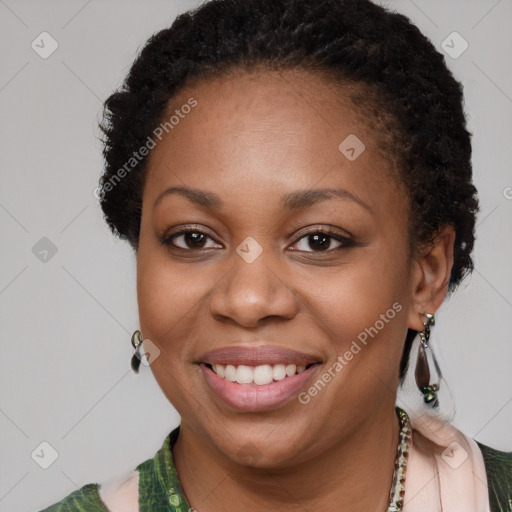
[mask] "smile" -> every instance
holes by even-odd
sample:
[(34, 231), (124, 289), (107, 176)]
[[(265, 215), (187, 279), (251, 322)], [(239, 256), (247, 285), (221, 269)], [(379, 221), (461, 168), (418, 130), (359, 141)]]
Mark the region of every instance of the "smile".
[[(292, 364), (261, 365), (254, 367), (243, 365), (225, 365), (200, 363), (200, 368), (214, 400), (220, 399), (221, 402), (237, 412), (262, 412), (278, 409), (297, 397), (320, 367), (322, 363), (315, 363), (305, 366), (299, 366)], [(274, 379), (275, 374), (279, 379)], [(228, 377), (235, 380), (229, 380)]]
[(278, 364), (271, 365), (267, 364), (255, 366), (241, 365), (228, 365), (215, 364), (211, 365), (206, 365), (220, 377), (228, 381), (240, 384), (254, 384), (260, 386), (266, 385), (276, 381), (280, 381), (284, 379), (302, 373), (305, 369), (312, 365)]

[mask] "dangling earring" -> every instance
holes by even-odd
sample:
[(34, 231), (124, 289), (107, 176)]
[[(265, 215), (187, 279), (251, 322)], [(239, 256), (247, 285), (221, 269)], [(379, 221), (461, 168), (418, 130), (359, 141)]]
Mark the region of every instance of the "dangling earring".
[(417, 386), (423, 395), (424, 401), (428, 406), (435, 408), (439, 406), (437, 393), (439, 390), (439, 384), (430, 384), (430, 372), (428, 359), (427, 348), (430, 352), (438, 375), (439, 381), (442, 377), (441, 372), (432, 349), (429, 345), (430, 331), (431, 326), (435, 325), (435, 319), (433, 314), (423, 313), (427, 320), (424, 324), (424, 330), (419, 332), (420, 338), (420, 342), (419, 346), (415, 372), (415, 378)]
[(131, 359), (131, 366), (134, 372), (137, 373), (139, 372), (139, 367), (141, 362), (141, 358), (140, 351), (142, 347), (142, 343), (143, 339), (142, 333), (137, 329), (133, 334), (131, 340), (132, 345), (135, 350), (135, 352)]

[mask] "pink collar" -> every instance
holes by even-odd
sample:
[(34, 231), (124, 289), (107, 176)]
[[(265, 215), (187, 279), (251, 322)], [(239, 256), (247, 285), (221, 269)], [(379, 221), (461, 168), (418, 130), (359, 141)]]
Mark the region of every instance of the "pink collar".
[(416, 415), (409, 413), (413, 433), (406, 473), (406, 479), (404, 503), (404, 512), (490, 512), (490, 507), (486, 472), (482, 454), (476, 442), (449, 423), (429, 414)]

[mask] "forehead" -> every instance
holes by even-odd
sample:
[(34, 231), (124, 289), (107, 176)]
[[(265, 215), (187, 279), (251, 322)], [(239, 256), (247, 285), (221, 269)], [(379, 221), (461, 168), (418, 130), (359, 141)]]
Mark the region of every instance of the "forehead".
[[(376, 135), (372, 132), (371, 121), (353, 105), (349, 95), (360, 93), (355, 84), (339, 85), (304, 70), (268, 71), (246, 72), (200, 81), (186, 87), (171, 100), (162, 118), (164, 122), (174, 116), (176, 124), (164, 134), (150, 154), (147, 169), (145, 192), (154, 198), (165, 187), (176, 185), (214, 189), (239, 193), (284, 191), (336, 185), (356, 188), (368, 195), (375, 189), (383, 194), (382, 187), (397, 186), (389, 178), (390, 163), (380, 149)], [(182, 108), (192, 102), (197, 102), (192, 109)]]

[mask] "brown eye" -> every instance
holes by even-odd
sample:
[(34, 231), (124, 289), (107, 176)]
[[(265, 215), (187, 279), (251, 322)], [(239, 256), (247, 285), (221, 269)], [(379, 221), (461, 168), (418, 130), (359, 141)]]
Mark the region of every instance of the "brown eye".
[[(347, 247), (354, 246), (354, 242), (350, 239), (332, 230), (315, 230), (308, 233), (299, 238), (297, 251), (312, 252), (325, 252), (339, 250)], [(338, 245), (333, 247), (333, 241)]]
[(179, 249), (192, 251), (195, 250), (199, 250), (214, 247), (218, 244), (207, 246), (208, 240), (214, 241), (211, 237), (202, 231), (197, 229), (187, 229), (172, 234), (161, 240), (162, 244)]
[(307, 236), (309, 247), (315, 250), (317, 249), (321, 251), (329, 250), (330, 243), (333, 238), (328, 235), (321, 233), (318, 234), (309, 235)]
[(202, 248), (205, 244), (207, 236), (205, 234), (197, 232), (188, 232), (182, 235), (185, 244), (190, 248)]

